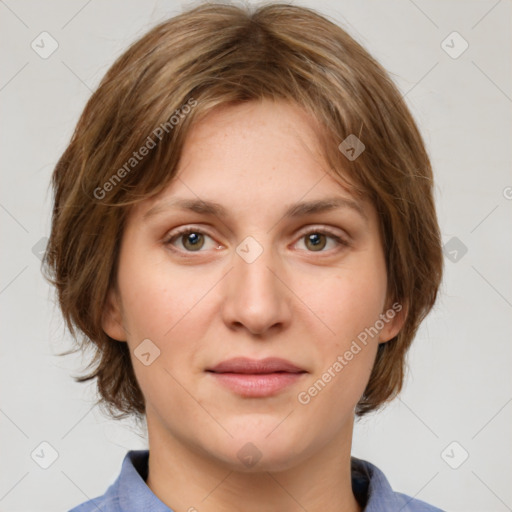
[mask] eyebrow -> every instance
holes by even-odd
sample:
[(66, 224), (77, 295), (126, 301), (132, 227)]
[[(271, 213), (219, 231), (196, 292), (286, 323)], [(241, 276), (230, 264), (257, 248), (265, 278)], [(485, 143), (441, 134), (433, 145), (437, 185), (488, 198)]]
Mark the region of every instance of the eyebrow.
[[(288, 206), (283, 214), (282, 218), (296, 218), (341, 208), (348, 208), (356, 212), (367, 222), (368, 218), (361, 204), (351, 199), (336, 196), (322, 199), (295, 203)], [(189, 199), (176, 197), (170, 200), (154, 206), (144, 214), (143, 219), (146, 220), (151, 217), (173, 208), (177, 208), (205, 215), (213, 215), (221, 218), (225, 218), (229, 217), (228, 210), (220, 204), (212, 201), (197, 199)]]

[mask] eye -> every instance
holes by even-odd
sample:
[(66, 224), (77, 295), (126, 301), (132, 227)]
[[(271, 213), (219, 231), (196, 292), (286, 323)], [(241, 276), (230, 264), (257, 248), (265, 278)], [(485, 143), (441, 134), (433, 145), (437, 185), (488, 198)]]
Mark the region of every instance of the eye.
[[(205, 245), (206, 237), (213, 241), (211, 237), (200, 229), (188, 227), (179, 231), (171, 236), (166, 240), (166, 244), (175, 246), (176, 242), (181, 243), (181, 247), (177, 248), (180, 250), (184, 250), (187, 252), (201, 252), (201, 250)], [(218, 244), (213, 243), (211, 248), (218, 247)]]
[(324, 228), (320, 229), (311, 229), (305, 233), (303, 233), (300, 239), (305, 241), (305, 245), (309, 253), (310, 252), (328, 252), (323, 250), (328, 244), (329, 239), (333, 240), (335, 248), (341, 246), (349, 246), (348, 242), (333, 232)]
[[(178, 231), (168, 237), (165, 241), (166, 245), (171, 245), (179, 252), (202, 252), (203, 249), (221, 248), (207, 233), (200, 229), (189, 226)], [(304, 240), (307, 252), (328, 252), (329, 248), (329, 240), (334, 249), (341, 246), (349, 246), (348, 242), (338, 235), (324, 227), (320, 229), (318, 228), (311, 229), (301, 235), (300, 240)], [(211, 240), (209, 248), (207, 243), (208, 239)]]

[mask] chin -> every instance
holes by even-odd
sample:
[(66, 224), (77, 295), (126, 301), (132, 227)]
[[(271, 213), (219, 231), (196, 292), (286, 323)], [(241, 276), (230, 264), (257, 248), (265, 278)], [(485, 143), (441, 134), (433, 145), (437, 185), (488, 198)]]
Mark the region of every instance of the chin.
[(276, 431), (267, 436), (272, 429), (266, 429), (244, 435), (238, 435), (233, 439), (228, 439), (220, 454), (217, 447), (217, 453), (213, 454), (217, 459), (221, 459), (232, 471), (252, 473), (285, 471), (299, 464), (304, 457), (299, 455), (305, 451), (298, 445), (303, 439), (296, 439), (285, 430), (279, 433)]

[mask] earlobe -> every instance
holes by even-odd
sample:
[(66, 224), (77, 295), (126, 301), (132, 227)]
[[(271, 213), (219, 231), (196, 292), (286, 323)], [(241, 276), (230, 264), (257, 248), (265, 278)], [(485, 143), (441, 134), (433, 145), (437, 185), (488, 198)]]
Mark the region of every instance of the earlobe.
[(102, 318), (102, 328), (107, 335), (112, 338), (119, 341), (127, 341), (126, 331), (123, 326), (123, 322), (119, 297), (117, 291), (113, 289), (110, 289), (107, 295), (104, 306), (104, 310)]
[(395, 337), (404, 326), (408, 311), (408, 307), (396, 301), (392, 306), (385, 311), (381, 316), (384, 326), (380, 332), (379, 337), (379, 343), (386, 343)]

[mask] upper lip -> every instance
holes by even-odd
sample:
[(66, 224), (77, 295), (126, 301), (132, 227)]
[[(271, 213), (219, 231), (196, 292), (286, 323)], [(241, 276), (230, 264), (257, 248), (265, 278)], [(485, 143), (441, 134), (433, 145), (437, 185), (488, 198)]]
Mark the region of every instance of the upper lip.
[(299, 373), (305, 372), (305, 370), (284, 359), (271, 357), (259, 360), (242, 357), (237, 357), (222, 362), (213, 367), (207, 369), (206, 371), (217, 373), (261, 374), (266, 374), (278, 372)]

